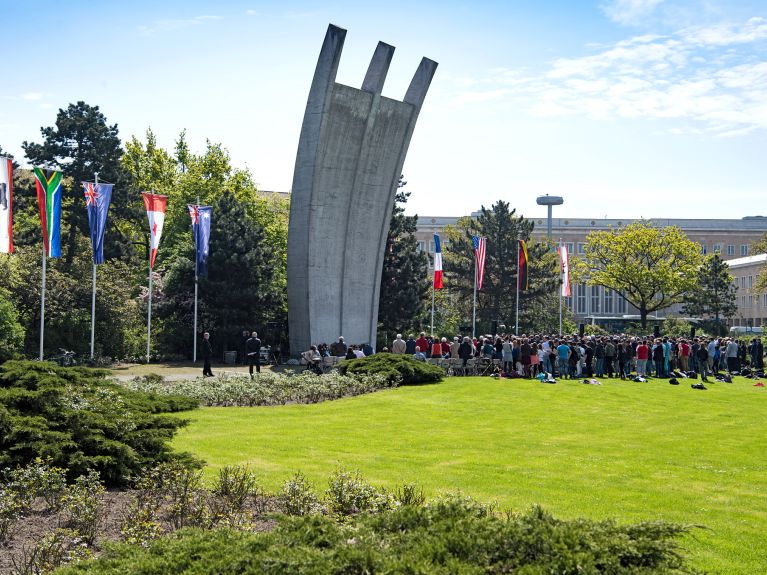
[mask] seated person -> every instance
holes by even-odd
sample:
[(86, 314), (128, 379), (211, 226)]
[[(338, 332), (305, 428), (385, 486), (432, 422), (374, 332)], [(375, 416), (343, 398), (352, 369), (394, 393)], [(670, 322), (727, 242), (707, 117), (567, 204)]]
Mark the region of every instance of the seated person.
[(353, 346), (349, 346), (347, 350), (345, 355), (345, 359), (349, 360), (352, 359), (356, 359), (357, 357), (353, 348)]
[(316, 346), (312, 345), (309, 350), (302, 353), (302, 358), (306, 361), (308, 369), (317, 372), (321, 372), (320, 363), (321, 365), (322, 358)]
[(420, 346), (416, 346), (415, 351), (413, 358), (419, 361), (426, 361), (426, 357), (424, 353), (421, 351)]

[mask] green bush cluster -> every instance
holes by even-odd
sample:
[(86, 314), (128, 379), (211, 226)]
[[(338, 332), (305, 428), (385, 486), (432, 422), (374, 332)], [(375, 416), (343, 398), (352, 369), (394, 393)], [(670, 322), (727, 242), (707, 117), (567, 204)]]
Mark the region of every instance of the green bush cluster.
[(65, 470), (69, 481), (93, 471), (98, 472), (102, 481), (108, 486), (123, 485), (144, 468), (180, 456), (172, 453), (169, 441), (185, 421), (162, 413), (193, 409), (199, 404), (195, 399), (172, 395), (161, 395), (128, 390), (106, 379), (108, 372), (83, 368), (62, 368), (47, 362), (11, 361), (0, 366), (0, 467), (16, 468), (26, 466), (38, 458), (48, 459), (52, 465)]
[(344, 361), (340, 363), (338, 369), (341, 374), (350, 375), (381, 375), (386, 377), (389, 382), (404, 385), (435, 383), (442, 381), (445, 375), (442, 369), (426, 362), (418, 361), (409, 356), (384, 353), (379, 353), (367, 357)]
[(122, 544), (111, 546), (101, 558), (66, 567), (59, 574), (124, 575), (150, 573), (243, 574), (267, 574), (396, 573), (454, 575), (514, 573), (520, 575), (573, 574), (650, 575), (691, 573), (677, 543), (688, 528), (664, 523), (645, 523), (623, 526), (610, 521), (558, 520), (537, 507), (520, 514), (498, 515), (488, 508), (466, 498), (448, 497), (424, 506), (402, 506), (376, 514), (362, 514), (347, 522), (339, 522), (331, 516), (313, 515), (279, 518), (275, 530), (259, 533), (221, 529), (206, 531), (195, 528), (182, 530), (169, 537), (160, 538), (145, 547)]
[(346, 376), (335, 373), (324, 374), (319, 376), (309, 372), (292, 375), (273, 372), (265, 372), (252, 379), (246, 375), (220, 375), (215, 378), (163, 382), (161, 378), (149, 376), (138, 378), (124, 384), (128, 389), (159, 394), (181, 395), (192, 398), (207, 406), (240, 406), (244, 407), (257, 406), (282, 405), (289, 403), (317, 403), (323, 401), (358, 395), (396, 386), (396, 382), (378, 374), (357, 374)]

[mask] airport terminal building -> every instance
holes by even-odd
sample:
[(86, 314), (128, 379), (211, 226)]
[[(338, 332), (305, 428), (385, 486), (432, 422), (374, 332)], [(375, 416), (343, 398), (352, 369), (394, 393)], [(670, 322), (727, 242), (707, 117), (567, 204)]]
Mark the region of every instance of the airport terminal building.
[[(669, 219), (651, 218), (651, 222), (660, 227), (675, 226), (681, 229), (689, 239), (699, 244), (703, 254), (719, 253), (722, 259), (729, 262), (738, 290), (738, 312), (736, 317), (730, 319), (730, 326), (767, 326), (767, 294), (755, 294), (752, 289), (761, 267), (767, 264), (767, 254), (751, 255), (750, 250), (752, 244), (767, 234), (767, 216), (749, 216), (741, 219)], [(601, 325), (610, 330), (619, 330), (622, 324), (638, 319), (638, 311), (619, 294), (601, 287), (578, 284), (572, 286), (572, 295), (564, 301), (579, 323), (593, 323)], [(587, 235), (593, 231), (603, 231), (620, 228), (636, 220), (626, 219), (552, 218), (552, 239), (567, 246), (569, 252), (575, 254), (583, 253)], [(447, 226), (456, 224), (458, 217), (441, 217), (419, 216), (417, 231), (418, 248), (432, 254), (434, 250), (433, 234), (439, 234)], [(652, 320), (681, 315), (680, 306), (674, 306), (651, 316)], [(546, 234), (546, 218), (536, 218), (533, 236), (542, 239)]]

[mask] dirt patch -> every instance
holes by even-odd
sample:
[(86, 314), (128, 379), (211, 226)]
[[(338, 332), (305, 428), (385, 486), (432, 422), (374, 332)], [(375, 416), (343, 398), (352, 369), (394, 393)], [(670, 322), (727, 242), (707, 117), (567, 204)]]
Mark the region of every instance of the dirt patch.
[[(47, 512), (44, 501), (39, 497), (34, 503), (31, 511), (15, 524), (12, 538), (4, 545), (0, 545), (0, 575), (16, 575), (21, 571), (14, 565), (19, 565), (45, 536), (67, 526), (67, 518), (63, 512)], [(101, 515), (97, 538), (90, 549), (97, 557), (102, 551), (105, 543), (122, 540), (121, 531), (128, 508), (144, 492), (137, 490), (110, 490), (101, 495)], [(281, 507), (277, 499), (273, 497), (259, 497), (249, 502), (246, 512), (249, 520), (249, 530), (258, 531), (267, 531), (274, 527), (275, 521), (268, 517), (269, 513), (280, 511)], [(167, 534), (174, 529), (166, 521), (161, 521), (163, 529)]]

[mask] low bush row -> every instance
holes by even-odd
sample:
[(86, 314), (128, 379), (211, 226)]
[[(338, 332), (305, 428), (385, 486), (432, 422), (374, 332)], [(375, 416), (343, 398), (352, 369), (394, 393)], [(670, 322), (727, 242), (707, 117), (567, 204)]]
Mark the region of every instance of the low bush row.
[(391, 382), (396, 382), (402, 385), (412, 385), (434, 383), (442, 381), (445, 375), (444, 371), (437, 366), (422, 361), (418, 361), (407, 355), (398, 355), (387, 353), (379, 353), (367, 357), (344, 361), (340, 363), (338, 369), (340, 373), (351, 375), (375, 374), (384, 376)]
[(144, 377), (136, 378), (124, 384), (128, 389), (162, 395), (181, 395), (191, 398), (206, 406), (262, 406), (281, 405), (289, 403), (315, 403), (373, 392), (382, 389), (396, 387), (397, 381), (392, 381), (382, 375), (341, 375), (335, 372), (319, 375), (308, 372), (293, 375), (273, 372), (265, 372), (252, 378), (246, 375), (220, 375), (215, 378), (171, 381), (165, 382), (159, 377)]

